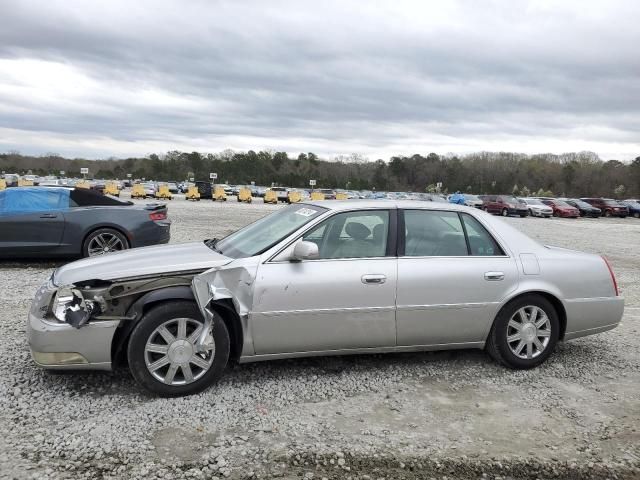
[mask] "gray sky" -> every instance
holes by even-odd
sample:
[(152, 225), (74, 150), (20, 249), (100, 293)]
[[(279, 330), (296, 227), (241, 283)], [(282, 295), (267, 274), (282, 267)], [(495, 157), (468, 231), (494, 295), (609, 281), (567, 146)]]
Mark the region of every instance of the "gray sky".
[(0, 0), (0, 150), (98, 157), (139, 155), (176, 149), (213, 152), (225, 149), (272, 149), (290, 152), (312, 151), (324, 157), (357, 152), (374, 159), (398, 154), (491, 151), (543, 152), (594, 151), (604, 158), (630, 159), (640, 155), (640, 1), (624, 1), (398, 1), (219, 1), (111, 0), (107, 2)]

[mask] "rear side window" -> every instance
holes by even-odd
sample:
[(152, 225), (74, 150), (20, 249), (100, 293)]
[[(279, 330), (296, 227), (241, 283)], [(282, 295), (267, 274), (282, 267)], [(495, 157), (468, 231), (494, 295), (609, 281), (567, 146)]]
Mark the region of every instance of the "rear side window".
[(457, 212), (420, 210), (404, 210), (405, 232), (405, 256), (504, 256), (504, 252), (496, 241), (480, 222), (471, 215)]
[(503, 256), (504, 252), (496, 241), (482, 225), (479, 221), (470, 215), (466, 214), (462, 214), (462, 218), (464, 223), (471, 253), (474, 256)]
[(467, 256), (468, 252), (464, 232), (460, 218), (456, 212), (421, 210), (404, 210), (405, 230), (405, 256)]

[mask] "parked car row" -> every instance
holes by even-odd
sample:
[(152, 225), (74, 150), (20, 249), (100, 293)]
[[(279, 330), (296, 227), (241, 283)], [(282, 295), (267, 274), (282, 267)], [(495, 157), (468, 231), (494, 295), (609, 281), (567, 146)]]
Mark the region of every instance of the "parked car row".
[(586, 217), (597, 218), (602, 216), (607, 217), (616, 217), (625, 218), (630, 215), (640, 219), (640, 201), (636, 199), (629, 199), (618, 201), (612, 199), (587, 197), (581, 198), (526, 197), (516, 197), (512, 195), (483, 195), (463, 194), (458, 192), (447, 197), (450, 203), (461, 204), (481, 209), (490, 213), (504, 216), (515, 215), (523, 217), (528, 216), (547, 218), (552, 216), (564, 218), (571, 218)]

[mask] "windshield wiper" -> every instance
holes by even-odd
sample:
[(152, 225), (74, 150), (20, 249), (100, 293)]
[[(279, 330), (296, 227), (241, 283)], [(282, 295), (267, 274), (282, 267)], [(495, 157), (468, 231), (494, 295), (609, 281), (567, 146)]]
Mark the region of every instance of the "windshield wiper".
[(204, 241), (205, 245), (214, 251), (218, 253), (223, 253), (218, 249), (216, 248), (217, 242), (218, 244), (218, 239), (216, 238), (212, 238), (214, 239), (209, 239)]

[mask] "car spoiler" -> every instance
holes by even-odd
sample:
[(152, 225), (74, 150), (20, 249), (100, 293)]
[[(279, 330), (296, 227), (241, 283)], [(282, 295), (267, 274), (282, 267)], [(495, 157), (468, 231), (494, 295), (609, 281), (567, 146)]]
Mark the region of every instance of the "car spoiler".
[(147, 203), (149, 204), (145, 204), (144, 208), (145, 210), (154, 211), (158, 210), (165, 209), (167, 208), (166, 204), (162, 203)]

